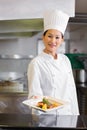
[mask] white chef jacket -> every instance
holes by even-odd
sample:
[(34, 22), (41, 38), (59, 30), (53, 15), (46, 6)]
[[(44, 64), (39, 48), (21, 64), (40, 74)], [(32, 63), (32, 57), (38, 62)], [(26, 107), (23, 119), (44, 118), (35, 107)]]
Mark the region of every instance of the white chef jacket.
[(28, 77), (28, 81), (29, 93), (28, 97), (30, 97), (36, 95), (49, 96), (66, 101), (68, 104), (64, 107), (62, 109), (58, 109), (57, 112), (60, 115), (79, 115), (78, 103), (77, 98), (76, 88), (74, 80), (72, 71), (71, 64), (67, 56), (61, 53), (57, 54), (58, 59), (54, 59), (53, 56), (48, 54), (44, 52), (43, 52), (40, 54), (29, 63), (28, 70), (28, 74), (27, 72)]

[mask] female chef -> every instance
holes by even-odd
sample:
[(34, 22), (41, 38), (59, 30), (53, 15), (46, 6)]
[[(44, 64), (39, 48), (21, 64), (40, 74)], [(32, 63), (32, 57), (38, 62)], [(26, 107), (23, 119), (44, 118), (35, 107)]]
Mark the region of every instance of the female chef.
[(65, 13), (56, 9), (52, 9), (54, 10), (48, 10), (44, 15), (44, 27), (43, 40), (45, 47), (42, 53), (35, 57), (30, 63), (28, 67), (28, 81), (29, 93), (28, 97), (41, 95), (44, 96), (49, 96), (54, 97), (54, 98), (63, 100), (67, 102), (67, 105), (61, 109), (59, 109), (57, 110), (57, 114), (62, 115), (79, 115), (78, 103), (77, 98), (76, 87), (74, 81), (71, 65), (71, 64), (67, 56), (63, 55), (65, 54), (58, 53), (58, 49), (63, 42), (64, 38), (64, 34), (69, 18), (69, 16)]

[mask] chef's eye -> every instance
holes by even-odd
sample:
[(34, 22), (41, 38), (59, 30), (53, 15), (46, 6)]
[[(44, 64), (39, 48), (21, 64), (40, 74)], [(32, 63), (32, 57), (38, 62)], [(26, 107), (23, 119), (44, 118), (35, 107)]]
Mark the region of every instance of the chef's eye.
[(59, 39), (59, 37), (56, 37), (56, 39)]
[(53, 37), (49, 35), (48, 37), (51, 38)]
[(56, 39), (60, 39), (60, 37), (56, 37)]

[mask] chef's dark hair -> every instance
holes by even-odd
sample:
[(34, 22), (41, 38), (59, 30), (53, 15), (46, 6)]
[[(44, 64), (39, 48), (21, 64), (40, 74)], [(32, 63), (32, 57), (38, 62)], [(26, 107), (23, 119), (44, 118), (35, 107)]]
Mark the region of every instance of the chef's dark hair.
[[(45, 36), (48, 30), (46, 30), (43, 34), (43, 36)], [(61, 32), (62, 38), (64, 38), (63, 34)]]

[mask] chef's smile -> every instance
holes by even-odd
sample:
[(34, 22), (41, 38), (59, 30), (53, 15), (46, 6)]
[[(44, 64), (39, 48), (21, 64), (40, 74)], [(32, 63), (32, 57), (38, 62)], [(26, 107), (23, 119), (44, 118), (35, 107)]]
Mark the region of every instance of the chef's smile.
[(49, 47), (53, 48), (56, 47), (56, 44), (49, 44), (48, 43)]

